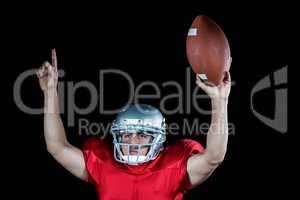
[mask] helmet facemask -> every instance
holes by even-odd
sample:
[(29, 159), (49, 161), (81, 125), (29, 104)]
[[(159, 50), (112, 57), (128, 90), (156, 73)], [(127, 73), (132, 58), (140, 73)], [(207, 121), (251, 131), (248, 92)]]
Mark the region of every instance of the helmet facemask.
[[(163, 147), (163, 143), (164, 143), (166, 139), (165, 132), (165, 124), (164, 119), (161, 114), (157, 116), (150, 116), (149, 120), (149, 114), (143, 115), (139, 115), (139, 119), (132, 119), (132, 113), (137, 114), (131, 110), (130, 115), (125, 112), (122, 117), (118, 116), (117, 118), (113, 123), (111, 128), (111, 132), (113, 136), (114, 151), (114, 155), (115, 159), (119, 162), (128, 164), (132, 165), (136, 165), (147, 162), (156, 158), (159, 154)], [(151, 136), (151, 139), (147, 141), (140, 139), (138, 141), (133, 143), (132, 140), (124, 140), (124, 135), (127, 137), (132, 137), (134, 136), (140, 138), (141, 135)]]

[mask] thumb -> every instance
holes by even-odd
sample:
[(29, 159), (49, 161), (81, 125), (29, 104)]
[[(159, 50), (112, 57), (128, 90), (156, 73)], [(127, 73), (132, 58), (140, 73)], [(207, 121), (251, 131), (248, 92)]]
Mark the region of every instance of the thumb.
[(201, 80), (198, 76), (197, 74), (196, 79), (196, 83), (200, 88), (206, 92), (207, 91), (209, 86)]

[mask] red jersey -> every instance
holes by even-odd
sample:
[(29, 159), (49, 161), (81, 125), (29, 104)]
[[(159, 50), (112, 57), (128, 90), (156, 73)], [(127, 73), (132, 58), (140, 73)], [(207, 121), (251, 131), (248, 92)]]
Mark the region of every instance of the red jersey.
[(192, 140), (186, 139), (180, 140), (164, 149), (156, 159), (140, 165), (129, 165), (117, 162), (114, 158), (112, 145), (109, 145), (109, 143), (94, 137), (87, 140), (83, 146), (83, 152), (87, 171), (89, 175), (88, 180), (95, 185), (100, 200), (180, 200), (183, 198), (183, 194), (192, 186), (189, 180), (187, 172), (187, 161), (190, 156), (197, 153), (203, 152), (204, 148), (197, 142)]

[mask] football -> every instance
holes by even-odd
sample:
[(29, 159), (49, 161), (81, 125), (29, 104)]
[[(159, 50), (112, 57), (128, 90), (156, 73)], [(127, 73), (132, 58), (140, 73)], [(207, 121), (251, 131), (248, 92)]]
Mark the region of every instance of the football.
[(186, 46), (187, 57), (190, 64), (194, 72), (199, 75), (200, 79), (204, 81), (208, 81), (217, 85), (221, 83), (224, 77), (225, 71), (229, 71), (230, 65), (229, 65), (231, 57), (230, 54), (230, 47), (226, 36), (220, 27), (213, 20), (206, 16), (201, 15), (196, 17), (190, 27), (187, 35)]

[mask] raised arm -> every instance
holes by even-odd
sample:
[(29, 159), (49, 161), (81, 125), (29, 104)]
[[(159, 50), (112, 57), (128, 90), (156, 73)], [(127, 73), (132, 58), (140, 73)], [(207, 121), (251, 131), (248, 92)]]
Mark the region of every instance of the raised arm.
[(228, 98), (230, 91), (231, 85), (231, 81), (229, 72), (226, 72), (226, 74), (222, 84), (215, 86), (206, 82), (202, 82), (197, 76), (197, 85), (205, 91), (211, 99), (212, 110), (211, 123), (207, 136), (206, 143), (206, 148), (204, 153), (198, 154), (192, 156), (188, 159), (187, 168), (188, 174), (193, 187), (201, 183), (209, 177), (212, 173), (224, 159), (227, 147), (228, 135), (228, 129), (227, 110)]
[(52, 65), (46, 61), (37, 72), (38, 77), (40, 86), (44, 94), (44, 135), (47, 147), (48, 152), (65, 168), (78, 178), (85, 179), (87, 176), (83, 154), (81, 150), (74, 146), (70, 144), (67, 140), (66, 135), (62, 121), (60, 117), (59, 110), (59, 105), (57, 88), (58, 76), (57, 64), (56, 53), (54, 49), (52, 51)]

